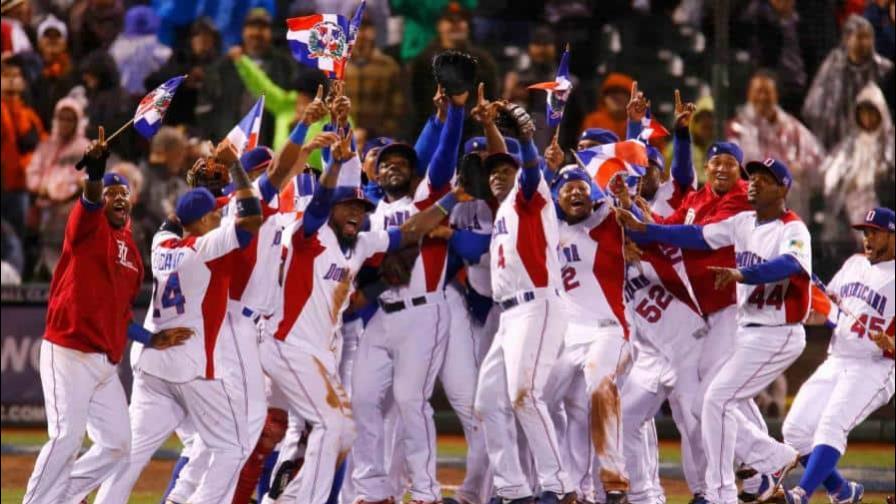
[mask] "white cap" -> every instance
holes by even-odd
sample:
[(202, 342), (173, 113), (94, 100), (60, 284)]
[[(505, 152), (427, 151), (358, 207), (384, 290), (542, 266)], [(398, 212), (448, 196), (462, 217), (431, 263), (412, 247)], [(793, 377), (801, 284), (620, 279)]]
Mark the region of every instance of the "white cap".
[(64, 22), (63, 22), (52, 14), (50, 14), (38, 25), (37, 32), (38, 38), (42, 38), (47, 30), (54, 29), (58, 31), (63, 38), (67, 38), (67, 27)]

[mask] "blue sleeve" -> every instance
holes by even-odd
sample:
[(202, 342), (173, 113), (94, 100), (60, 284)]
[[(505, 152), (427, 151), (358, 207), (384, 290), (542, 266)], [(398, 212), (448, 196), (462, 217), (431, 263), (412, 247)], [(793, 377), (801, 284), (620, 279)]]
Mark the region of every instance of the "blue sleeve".
[(129, 323), (127, 331), (127, 337), (132, 340), (143, 344), (150, 347), (153, 334), (140, 325), (135, 323)]
[(425, 176), (428, 167), (438, 146), (441, 132), (443, 128), (444, 124), (438, 120), (436, 116), (431, 116), (427, 121), (418, 137), (414, 147), (418, 158), (417, 175), (421, 177)]
[(688, 128), (677, 128), (674, 133), (673, 148), (673, 155), (671, 167), (671, 175), (673, 179), (680, 187), (685, 188), (691, 187), (695, 178), (695, 172), (692, 160), (692, 154), (690, 140), (690, 133)]
[(98, 202), (92, 202), (82, 195), (80, 201), (85, 210), (92, 212), (103, 208), (104, 204), (102, 201)]
[(309, 237), (318, 231), (328, 220), (334, 189), (318, 186), (313, 196), (311, 201), (305, 211), (303, 218), (303, 230), (305, 237)]
[(299, 121), (290, 134), (289, 139), (292, 143), (300, 146), (303, 145), (305, 139), (309, 128), (303, 121)]
[(389, 238), (389, 243), (388, 247), (387, 252), (393, 252), (399, 250), (401, 247), (402, 236), (400, 228), (396, 227), (391, 228), (387, 231)]
[(521, 142), (521, 151), (523, 166), (520, 176), (520, 183), (524, 198), (528, 201), (532, 198), (537, 190), (541, 175), (538, 152), (533, 140), (526, 142)]
[(238, 226), (235, 228), (238, 242), (241, 249), (247, 247), (255, 236), (255, 234)]
[(455, 230), (449, 242), (451, 249), (466, 261), (473, 264), (477, 263), (482, 255), (487, 252), (490, 244), (491, 234), (476, 233), (468, 230)]
[(679, 247), (683, 249), (698, 250), (711, 250), (710, 246), (705, 240), (702, 233), (702, 226), (690, 225), (664, 225), (648, 224), (645, 232), (641, 232), (629, 231), (629, 235), (636, 243), (643, 244), (658, 242)]
[(265, 203), (269, 203), (277, 196), (279, 192), (277, 189), (269, 179), (268, 175), (269, 174), (265, 173), (260, 176), (259, 181), (259, 187), (262, 199)]
[(642, 133), (643, 127), (640, 121), (627, 121), (626, 139), (636, 139)]
[(802, 271), (802, 267), (797, 259), (791, 255), (785, 254), (763, 263), (740, 269), (740, 271), (744, 277), (742, 283), (752, 285), (777, 282), (799, 273)]
[(445, 127), (442, 130), (439, 138), (439, 142), (428, 168), (429, 179), (433, 188), (441, 188), (449, 184), (457, 166), (457, 157), (463, 128), (464, 108), (453, 104), (449, 106)]

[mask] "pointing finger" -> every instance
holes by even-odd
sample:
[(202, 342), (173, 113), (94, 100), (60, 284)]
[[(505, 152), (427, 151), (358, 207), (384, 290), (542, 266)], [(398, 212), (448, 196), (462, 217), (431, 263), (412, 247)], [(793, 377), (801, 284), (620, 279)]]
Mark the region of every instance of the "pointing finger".
[(637, 81), (633, 81), (631, 89), (631, 99), (636, 99), (638, 95), (638, 85)]
[(478, 103), (482, 105), (485, 101), (485, 96), (484, 83), (480, 82), (478, 86), (477, 93), (478, 91)]
[(105, 133), (104, 128), (103, 126), (99, 126), (98, 131), (98, 143), (102, 144), (105, 143)]
[(320, 101), (323, 99), (323, 95), (324, 91), (323, 86), (322, 84), (319, 84), (317, 90), (315, 98), (315, 100)]
[(680, 92), (677, 88), (674, 92), (675, 110), (680, 110), (682, 103), (681, 99)]

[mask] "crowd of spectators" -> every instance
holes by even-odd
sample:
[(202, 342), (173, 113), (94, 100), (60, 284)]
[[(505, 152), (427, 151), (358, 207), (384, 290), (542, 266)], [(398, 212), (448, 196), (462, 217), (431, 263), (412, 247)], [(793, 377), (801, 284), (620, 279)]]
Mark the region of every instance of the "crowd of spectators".
[[(693, 159), (701, 182), (705, 150), (719, 133), (740, 143), (747, 158), (777, 157), (788, 164), (796, 179), (788, 202), (812, 227), (822, 272), (833, 268), (857, 246), (846, 223), (860, 219), (863, 208), (894, 204), (894, 139), (893, 110), (894, 0), (729, 0), (728, 52), (716, 51), (715, 3), (702, 0), (553, 0), (526, 2), (504, 0), (370, 0), (345, 75), (345, 90), (352, 100), (356, 143), (383, 136), (413, 140), (432, 111), (435, 86), (430, 65), (434, 55), (446, 49), (466, 50), (479, 60), (477, 79), (485, 84), (487, 96), (520, 103), (531, 111), (538, 127), (537, 143), (543, 150), (553, 134), (545, 125), (544, 93), (526, 90), (531, 83), (553, 80), (560, 53), (570, 44), (573, 88), (560, 133), (561, 146), (573, 148), (583, 128), (601, 127), (625, 137), (629, 92), (635, 79), (651, 99), (654, 115), (668, 125), (671, 121), (673, 89), (680, 88), (685, 99), (698, 104), (691, 124)], [(320, 12), (353, 15), (359, 0), (151, 0), (2, 0), (2, 231), (3, 281), (48, 281), (59, 255), (66, 216), (78, 193), (82, 175), (73, 168), (99, 124), (112, 132), (131, 118), (141, 96), (175, 74), (189, 76), (173, 100), (161, 131), (149, 141), (129, 129), (112, 143), (112, 167), (132, 180), (135, 237), (146, 255), (151, 236), (186, 186), (182, 175), (209, 144), (224, 137), (262, 93), (266, 102), (260, 143), (279, 148), (326, 76), (296, 62), (287, 50), (284, 18)], [(709, 85), (720, 62), (728, 62), (728, 101), (744, 103), (736, 107), (714, 100)], [(313, 167), (321, 168), (320, 156), (308, 160)]]

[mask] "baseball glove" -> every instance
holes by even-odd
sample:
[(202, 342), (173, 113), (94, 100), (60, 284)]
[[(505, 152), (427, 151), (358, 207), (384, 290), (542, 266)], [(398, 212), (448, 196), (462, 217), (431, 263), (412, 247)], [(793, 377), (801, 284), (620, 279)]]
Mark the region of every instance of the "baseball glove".
[(231, 182), (228, 168), (222, 164), (215, 161), (212, 156), (204, 156), (197, 159), (186, 175), (187, 184), (192, 188), (205, 187), (217, 197), (222, 195), (222, 189)]
[(535, 125), (533, 120), (527, 111), (520, 105), (513, 103), (507, 103), (501, 108), (506, 116), (517, 128), (520, 137), (530, 137), (535, 131)]
[(464, 156), (461, 162), (458, 172), (458, 181), (466, 193), (477, 199), (486, 199), (490, 196), (489, 181), (489, 177), (490, 173), (484, 167), (481, 156), (475, 152)]
[(446, 51), (435, 56), (432, 64), (435, 81), (443, 87), (447, 95), (451, 96), (458, 95), (473, 89), (478, 60), (469, 54), (457, 51)]

